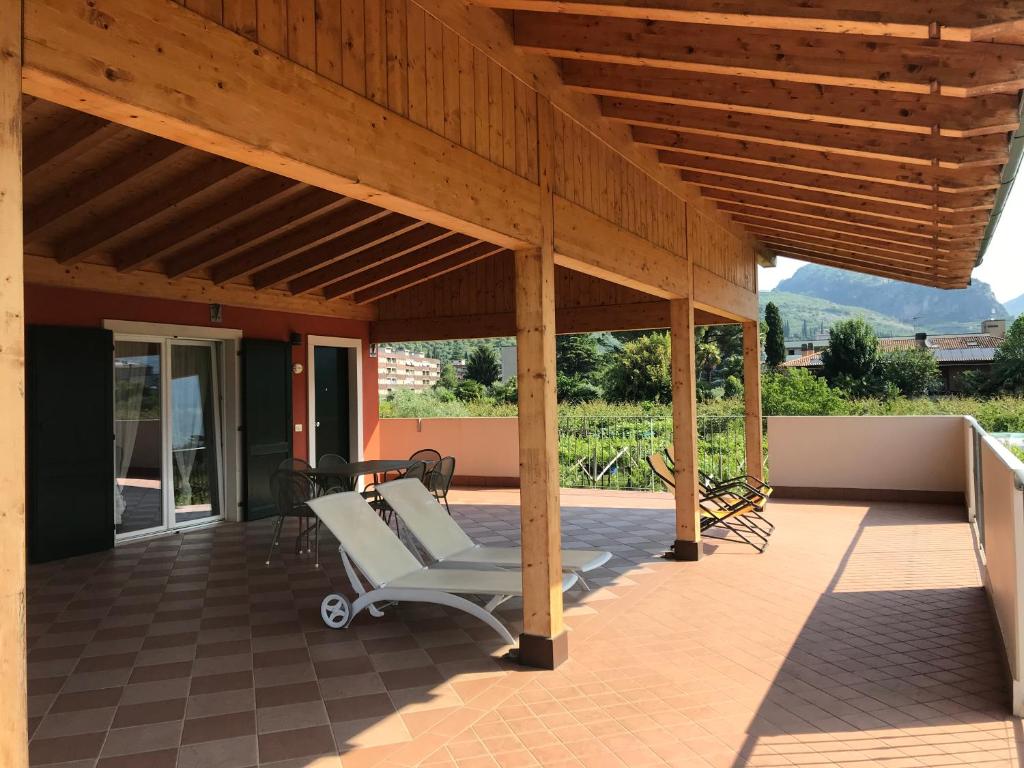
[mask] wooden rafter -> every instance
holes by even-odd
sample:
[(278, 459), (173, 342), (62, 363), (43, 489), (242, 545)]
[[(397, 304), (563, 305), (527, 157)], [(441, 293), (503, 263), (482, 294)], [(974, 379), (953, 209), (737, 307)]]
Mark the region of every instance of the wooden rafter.
[(387, 240), (420, 224), (416, 220), (397, 213), (388, 213), (362, 226), (357, 228), (338, 238), (311, 249), (299, 253), (273, 265), (255, 272), (252, 276), (252, 284), (258, 290), (286, 282), (322, 266), (347, 257), (357, 252)]
[(382, 272), (390, 275), (393, 267), (409, 253), (443, 238), (454, 237), (465, 237), (468, 243), (473, 241), (468, 236), (455, 234), (431, 224), (424, 224), (390, 239), (371, 249), (367, 249), (342, 260), (317, 269), (289, 282), (288, 289), (294, 294), (301, 294), (328, 285), (325, 294), (330, 295), (331, 284), (351, 279), (369, 272)]
[(925, 40), (933, 37), (962, 41), (982, 40), (1022, 34), (1024, 21), (1018, 8), (1005, 0), (980, 0), (966, 3), (962, 0), (894, 5), (883, 0), (866, 0), (859, 2), (844, 0), (798, 3), (786, 0), (640, 0), (477, 0), (481, 4), (497, 9), (575, 14), (628, 19), (669, 21), (683, 23), (839, 34), (890, 36)]
[(404, 254), (394, 260), (378, 264), (370, 268), (359, 271), (350, 271), (324, 289), (325, 296), (330, 299), (348, 295), (400, 276), (412, 271), (421, 269), (432, 263), (474, 243), (470, 237), (457, 233), (450, 233), (444, 237)]
[(438, 260), (423, 269), (410, 272), (356, 293), (353, 298), (357, 305), (365, 304), (410, 288), (494, 255), (506, 251), (499, 246), (481, 242)]
[(316, 217), (345, 204), (346, 199), (328, 191), (314, 188), (306, 188), (283, 204), (273, 207), (263, 215), (248, 218), (237, 225), (196, 246), (184, 248), (181, 253), (171, 255), (166, 262), (165, 271), (171, 278), (188, 274), (226, 257), (237, 251), (299, 227)]
[(136, 239), (120, 247), (115, 254), (117, 266), (120, 271), (131, 271), (145, 266), (180, 248), (183, 243), (212, 237), (226, 227), (235, 224), (238, 218), (248, 215), (252, 208), (275, 204), (293, 194), (301, 185), (297, 182), (282, 177), (259, 174), (257, 178), (238, 189), (232, 189), (219, 197), (209, 205), (191, 213), (186, 217), (172, 221), (157, 231)]
[(929, 165), (936, 161), (940, 164), (952, 167), (974, 164), (994, 165), (1005, 162), (1009, 154), (1005, 136), (993, 135), (964, 138), (897, 133), (856, 127), (809, 123), (778, 118), (631, 100), (602, 98), (602, 112), (609, 119), (635, 126), (670, 129), (680, 132), (814, 151), (825, 151), (848, 156)]
[(124, 204), (101, 220), (94, 220), (70, 236), (55, 248), (59, 262), (66, 264), (76, 263), (98, 250), (108, 241), (116, 236), (127, 232), (157, 216), (164, 214), (193, 197), (208, 190), (212, 186), (244, 172), (245, 165), (223, 158), (213, 158), (196, 170), (177, 176), (164, 186), (142, 199), (134, 199)]
[(995, 93), (1012, 93), (1024, 86), (1024, 53), (1015, 45), (988, 44), (990, 56), (978, 57), (974, 44), (957, 41), (896, 39), (849, 34), (811, 33), (782, 29), (746, 28), (739, 34), (731, 27), (672, 22), (516, 11), (514, 17), (515, 42), (521, 48), (559, 58), (630, 64), (642, 63), (668, 69), (806, 83), (881, 89), (925, 94), (930, 93), (963, 97)]
[(50, 163), (66, 157), (71, 153), (87, 151), (88, 148), (104, 141), (121, 128), (106, 121), (89, 115), (72, 113), (67, 121), (55, 127), (44, 136), (39, 137), (26, 146), (23, 157), (23, 174), (27, 177)]
[(652, 67), (599, 63), (566, 59), (561, 64), (563, 80), (574, 90), (597, 95), (807, 121), (930, 135), (937, 126), (941, 136), (960, 137), (1014, 131), (1019, 123), (1018, 106), (1015, 94), (994, 94), (967, 100), (955, 97), (930, 94), (914, 94), (846, 87), (674, 71)]
[(30, 239), (42, 229), (57, 222), (63, 217), (134, 180), (139, 175), (187, 151), (179, 145), (162, 139), (154, 138), (114, 163), (94, 172), (85, 178), (71, 185), (62, 187), (49, 197), (27, 209), (25, 216), (25, 238)]
[(214, 266), (211, 271), (211, 277), (216, 284), (223, 284), (274, 264), (301, 250), (332, 240), (346, 232), (384, 214), (383, 210), (366, 202), (351, 200), (339, 207), (334, 208), (300, 228), (289, 230), (237, 253)]
[(962, 286), (963, 280), (970, 272), (956, 278), (939, 278), (929, 272), (914, 272), (889, 268), (880, 266), (871, 259), (848, 258), (840, 255), (824, 254), (812, 249), (773, 244), (765, 244), (769, 249), (778, 254), (813, 263), (842, 268), (882, 277), (934, 287), (954, 288)]

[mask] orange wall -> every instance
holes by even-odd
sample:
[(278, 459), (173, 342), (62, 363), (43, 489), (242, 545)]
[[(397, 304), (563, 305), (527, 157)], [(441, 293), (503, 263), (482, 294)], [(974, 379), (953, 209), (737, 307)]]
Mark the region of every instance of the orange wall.
[(420, 449), (433, 448), (445, 456), (454, 456), (456, 460), (455, 475), (457, 482), (464, 484), (479, 484), (485, 482), (507, 485), (519, 477), (518, 420), (514, 417), (496, 417), (492, 418), (392, 418), (379, 420), (380, 449), (386, 457), (405, 457)]
[(303, 374), (293, 376), (293, 421), (303, 425), (303, 433), (293, 433), (293, 449), (296, 456), (308, 459), (307, 359), (306, 336), (310, 334), (361, 339), (363, 344), (363, 420), (364, 450), (367, 457), (377, 457), (379, 453), (377, 359), (369, 357), (368, 323), (364, 322), (227, 306), (223, 306), (223, 323), (210, 323), (208, 304), (146, 298), (28, 284), (24, 287), (27, 324), (97, 326), (105, 320), (117, 320), (240, 329), (246, 337), (287, 341), (292, 332), (302, 334), (302, 344), (293, 348), (293, 361), (303, 364)]

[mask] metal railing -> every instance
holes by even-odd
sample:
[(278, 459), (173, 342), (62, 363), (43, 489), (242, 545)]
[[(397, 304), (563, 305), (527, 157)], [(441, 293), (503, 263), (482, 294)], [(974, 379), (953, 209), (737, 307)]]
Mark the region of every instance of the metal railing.
[[(665, 490), (646, 462), (647, 456), (664, 450), (672, 441), (672, 418), (664, 416), (563, 416), (559, 420), (560, 483), (562, 487), (644, 490)], [(699, 465), (704, 471), (719, 477), (730, 477), (746, 473), (744, 416), (702, 416), (697, 418)]]

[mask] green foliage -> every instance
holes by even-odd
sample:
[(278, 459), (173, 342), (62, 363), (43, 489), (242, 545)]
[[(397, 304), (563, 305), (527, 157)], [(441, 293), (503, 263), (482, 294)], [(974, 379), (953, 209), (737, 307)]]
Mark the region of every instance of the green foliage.
[(855, 395), (870, 393), (874, 387), (872, 381), (878, 357), (878, 342), (874, 331), (866, 322), (857, 318), (836, 323), (829, 331), (829, 346), (821, 353), (825, 377), (830, 384), (838, 386)]
[(921, 397), (934, 390), (939, 383), (939, 369), (933, 353), (921, 347), (914, 347), (890, 350), (881, 354), (878, 359), (878, 373), (883, 384), (890, 384), (904, 397)]
[(729, 398), (735, 398), (742, 397), (744, 390), (743, 383), (740, 378), (734, 375), (730, 375), (725, 379), (724, 388), (724, 397)]
[(577, 334), (556, 337), (556, 366), (558, 374), (581, 379), (588, 379), (598, 370), (602, 354), (596, 336), (592, 334)]
[(454, 391), (456, 397), (460, 400), (465, 402), (479, 400), (484, 397), (486, 390), (483, 384), (472, 378), (467, 378), (459, 382)]
[(497, 347), (510, 345), (515, 343), (514, 338), (508, 337), (489, 339), (463, 339), (436, 341), (388, 343), (388, 347), (420, 353), (432, 358), (438, 359), (442, 364), (454, 361), (467, 359), (474, 348), (482, 343)]
[(766, 336), (765, 341), (765, 360), (768, 367), (776, 369), (785, 361), (786, 355), (783, 321), (778, 307), (774, 302), (769, 302), (765, 309)]
[(434, 387), (443, 388), (453, 392), (458, 383), (458, 377), (454, 366), (450, 363), (444, 363), (441, 367), (438, 383)]
[(602, 396), (602, 391), (599, 385), (589, 379), (579, 375), (568, 376), (560, 372), (557, 375), (557, 397), (559, 402), (576, 403), (582, 403), (597, 400)]
[(880, 337), (909, 336), (914, 334), (914, 325), (896, 319), (885, 314), (859, 306), (854, 306), (800, 293), (789, 293), (777, 289), (759, 294), (761, 305), (765, 309), (768, 302), (774, 303), (788, 322), (790, 333), (785, 335), (787, 339), (810, 340), (820, 333), (825, 333), (834, 323), (857, 317), (866, 320)]
[(614, 354), (605, 376), (605, 394), (611, 402), (629, 402), (648, 401), (666, 403), (671, 401), (670, 351), (668, 334), (658, 332), (646, 335), (627, 342)]
[(501, 367), (497, 352), (491, 345), (480, 344), (472, 351), (467, 359), (466, 368), (466, 378), (487, 387), (495, 382), (501, 375)]
[(495, 382), (490, 388), (490, 397), (498, 404), (506, 404), (516, 405), (518, 401), (517, 378), (511, 378), (506, 382)]
[(825, 380), (818, 377), (803, 369), (794, 369), (779, 373), (767, 372), (762, 377), (762, 410), (765, 416), (786, 415), (841, 415), (845, 409), (845, 401), (838, 392), (830, 387)]
[(992, 386), (998, 391), (1020, 395), (1024, 393), (1024, 314), (1012, 322), (1004, 340), (995, 352), (992, 369)]

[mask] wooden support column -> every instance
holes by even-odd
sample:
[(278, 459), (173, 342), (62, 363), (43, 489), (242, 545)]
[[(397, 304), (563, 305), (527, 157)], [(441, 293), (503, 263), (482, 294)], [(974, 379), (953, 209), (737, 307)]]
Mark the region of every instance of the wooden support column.
[(551, 142), (553, 116), (549, 102), (539, 99), (538, 122), (542, 247), (515, 252), (515, 306), (517, 349), (517, 376), (519, 409), (520, 479), (524, 630), (520, 637), (519, 659), (524, 665), (553, 669), (568, 658), (568, 642), (563, 623), (556, 376), (554, 220), (551, 181)]
[(670, 300), (671, 362), (672, 388), (673, 442), (675, 460), (675, 483), (676, 539), (673, 546), (673, 554), (676, 560), (694, 561), (700, 559), (703, 553), (700, 530), (700, 511), (698, 489), (695, 346), (694, 306), (691, 299)]
[(4, 459), (0, 464), (0, 703), (0, 766), (7, 768), (26, 768), (28, 764), (28, 738), (26, 666), (24, 411), (24, 345), (22, 147), (21, 110), (22, 78), (22, 0), (0, 0), (0, 411), (5, 427)]
[(743, 322), (743, 373), (745, 412), (745, 445), (747, 473), (759, 479), (763, 479), (762, 415), (761, 404), (760, 371), (760, 330), (758, 321), (752, 320)]

